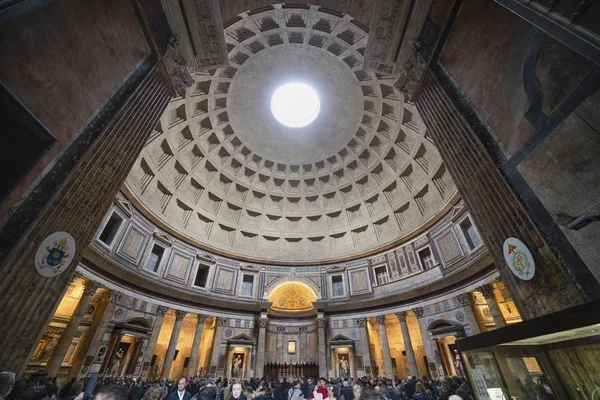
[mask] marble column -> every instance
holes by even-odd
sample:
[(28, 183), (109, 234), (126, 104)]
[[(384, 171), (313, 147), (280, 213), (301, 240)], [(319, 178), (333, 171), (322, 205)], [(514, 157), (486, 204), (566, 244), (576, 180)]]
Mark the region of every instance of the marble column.
[(206, 315), (198, 314), (198, 318), (196, 330), (194, 336), (188, 367), (187, 374), (188, 377), (197, 375), (197, 368), (199, 352), (199, 347), (203, 333), (204, 325), (206, 319)]
[[(90, 372), (90, 368), (93, 364), (103, 340), (104, 335), (109, 324), (113, 316), (117, 304), (122, 297), (122, 293), (114, 291), (112, 291), (108, 294), (108, 302), (106, 306), (99, 322), (93, 333), (93, 335), (84, 360), (84, 365), (78, 373), (79, 377), (83, 376)], [(86, 362), (87, 359), (91, 360)]]
[(477, 288), (478, 291), (482, 293), (482, 294), (485, 299), (491, 314), (495, 324), (498, 329), (507, 325), (506, 321), (504, 317), (497, 301), (494, 295), (494, 291), (493, 284), (490, 283)]
[(215, 320), (216, 327), (213, 344), (213, 348), (210, 362), (209, 373), (212, 369), (212, 365), (216, 374), (218, 366), (221, 347), (221, 343), (222, 341), (224, 328), (226, 323), (226, 319), (221, 317), (216, 317)]
[(421, 335), (427, 361), (428, 364), (427, 367), (431, 374), (431, 378), (438, 378), (439, 372), (437, 366), (436, 355), (435, 350), (432, 344), (432, 340), (427, 329), (427, 325), (424, 316), (424, 309), (421, 307), (417, 307), (412, 310), (416, 315), (420, 333)]
[(385, 327), (385, 315), (376, 316), (376, 319), (379, 329), (380, 338), (383, 355), (384, 362), (385, 376), (388, 378), (393, 378), (394, 375), (393, 372), (391, 356), (387, 334)]
[(409, 371), (410, 376), (418, 376), (418, 372), (417, 367), (416, 360), (406, 320), (407, 316), (407, 312), (400, 312), (395, 314), (398, 317), (400, 324), (402, 336), (408, 363)]
[[(472, 306), (472, 298), (470, 293), (462, 293), (455, 297), (455, 301), (458, 305), (462, 306), (462, 310), (470, 329), (470, 332), (472, 335), (481, 333), (479, 326), (474, 314)], [(469, 333), (467, 329), (466, 329), (467, 336)]]
[(164, 319), (168, 308), (163, 306), (157, 306), (157, 314), (153, 325), (153, 329), (150, 337), (148, 345), (144, 354), (144, 361), (142, 365), (142, 376), (145, 377), (148, 372), (149, 367), (152, 360), (157, 342)]
[(263, 377), (264, 373), (265, 355), (266, 347), (266, 333), (267, 319), (266, 315), (261, 315), (257, 321), (259, 329), (258, 330), (258, 334), (257, 355), (256, 359), (255, 372), (254, 376), (258, 378)]
[(327, 366), (326, 337), (325, 332), (326, 320), (323, 313), (318, 313), (317, 316), (318, 340), (319, 352), (319, 377), (327, 377)]
[(49, 377), (56, 377), (70, 345), (85, 314), (94, 294), (99, 287), (97, 283), (90, 281), (85, 281), (83, 294), (78, 303), (74, 312), (53, 353), (46, 367), (46, 371)]
[[(366, 374), (371, 374), (372, 372), (371, 367), (372, 369), (370, 354), (370, 347), (368, 335), (367, 324), (367, 318), (360, 318), (356, 320), (356, 321), (359, 328), (360, 340), (361, 341), (360, 352), (363, 358), (363, 366)], [(368, 366), (368, 372), (366, 371)]]
[(184, 317), (188, 313), (184, 311), (178, 310), (176, 312), (176, 320), (169, 343), (164, 362), (162, 371), (161, 376), (163, 378), (169, 379), (174, 356)]

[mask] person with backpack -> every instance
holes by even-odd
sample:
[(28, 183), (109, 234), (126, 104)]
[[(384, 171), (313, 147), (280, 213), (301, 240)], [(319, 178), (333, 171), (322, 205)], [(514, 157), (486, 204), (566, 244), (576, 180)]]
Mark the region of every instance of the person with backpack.
[(295, 379), (297, 380), (294, 380), (292, 386), (288, 391), (288, 393), (287, 400), (304, 400), (304, 393), (303, 395), (301, 388), (300, 390), (301, 382), (299, 379)]

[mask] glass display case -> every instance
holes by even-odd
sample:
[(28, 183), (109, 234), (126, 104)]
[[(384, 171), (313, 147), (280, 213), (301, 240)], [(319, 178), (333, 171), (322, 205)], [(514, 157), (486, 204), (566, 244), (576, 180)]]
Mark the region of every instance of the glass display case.
[(600, 399), (600, 302), (594, 302), (478, 335), (458, 340), (456, 344), (470, 380), (476, 398), (482, 400), (541, 400), (550, 399), (589, 400)]

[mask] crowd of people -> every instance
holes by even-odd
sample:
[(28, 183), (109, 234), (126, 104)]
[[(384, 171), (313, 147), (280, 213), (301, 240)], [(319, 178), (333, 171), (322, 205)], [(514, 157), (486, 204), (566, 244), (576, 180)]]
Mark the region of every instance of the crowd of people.
[(424, 378), (394, 379), (364, 377), (355, 379), (331, 379), (321, 378), (315, 381), (310, 378), (273, 380), (250, 378), (244, 381), (232, 379), (205, 377), (182, 378), (176, 381), (164, 379), (156, 380), (147, 380), (132, 378), (107, 378), (90, 383), (89, 378), (73, 379), (59, 387), (55, 379), (39, 374), (32, 375), (28, 379), (15, 382), (15, 374), (3, 371), (0, 375), (0, 400), (243, 400), (403, 400), (407, 399), (422, 400), (470, 400), (474, 398), (467, 380), (459, 377), (447, 378), (440, 382)]

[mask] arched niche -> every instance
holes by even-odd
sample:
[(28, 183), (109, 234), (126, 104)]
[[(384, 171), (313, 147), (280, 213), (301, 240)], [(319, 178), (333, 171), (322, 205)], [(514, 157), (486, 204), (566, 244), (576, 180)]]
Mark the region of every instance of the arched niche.
[(317, 296), (314, 290), (309, 285), (304, 282), (298, 281), (285, 281), (272, 288), (268, 293), (267, 299), (271, 303), (271, 307), (274, 311), (285, 312), (304, 312), (314, 310), (314, 306), (313, 303), (317, 301)]

